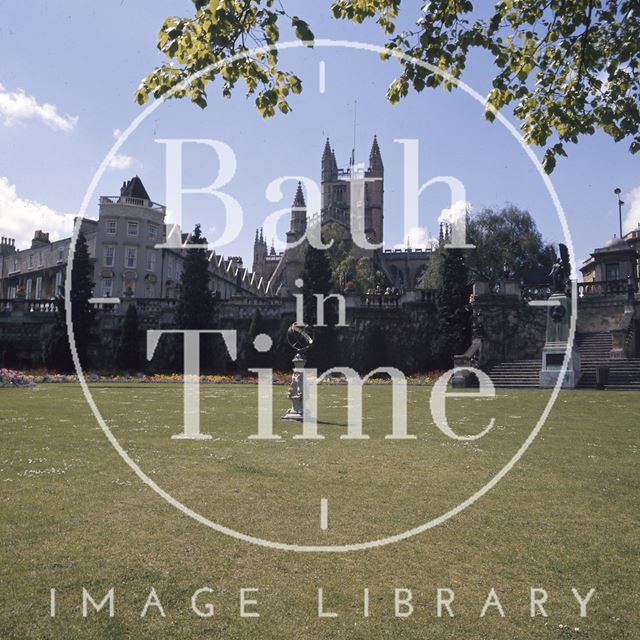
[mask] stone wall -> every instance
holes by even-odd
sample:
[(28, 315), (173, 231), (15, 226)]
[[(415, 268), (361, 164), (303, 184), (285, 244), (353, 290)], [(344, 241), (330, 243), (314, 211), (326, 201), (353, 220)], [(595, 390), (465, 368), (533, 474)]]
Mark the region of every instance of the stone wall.
[(600, 297), (585, 298), (579, 301), (577, 329), (579, 333), (596, 332), (607, 332), (620, 329), (625, 313), (626, 297), (620, 296), (598, 296)]
[[(533, 359), (540, 358), (545, 341), (546, 323), (546, 307), (532, 307), (516, 295), (485, 294), (474, 297), (473, 306), (476, 322), (482, 324), (477, 334), (482, 340), (480, 359), (481, 366), (493, 362)], [(479, 311), (480, 316), (478, 321), (477, 315)]]

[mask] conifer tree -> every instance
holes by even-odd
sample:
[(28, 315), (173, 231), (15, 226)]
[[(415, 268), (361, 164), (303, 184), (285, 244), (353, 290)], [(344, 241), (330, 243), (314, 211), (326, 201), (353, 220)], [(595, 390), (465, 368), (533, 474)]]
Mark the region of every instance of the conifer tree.
[(260, 352), (255, 349), (254, 342), (256, 336), (263, 333), (267, 333), (263, 317), (259, 309), (256, 309), (251, 322), (248, 333), (245, 354), (245, 362), (246, 368), (262, 368), (271, 366), (271, 362), (273, 358), (272, 352)]
[(325, 303), (324, 320), (325, 327), (316, 327), (318, 321), (317, 314), (317, 301), (316, 294), (328, 295), (332, 289), (332, 283), (330, 263), (325, 250), (308, 245), (306, 251), (302, 279), (304, 283), (303, 293), (304, 313), (305, 323), (315, 326), (315, 340), (308, 352), (308, 365), (317, 368), (321, 371), (336, 366), (336, 337), (334, 331), (334, 326), (337, 321), (336, 307), (333, 299)]
[[(215, 302), (214, 295), (209, 286), (210, 280), (209, 263), (205, 246), (201, 249), (187, 249), (181, 279), (181, 287), (176, 312), (176, 324), (178, 329), (215, 329)], [(200, 341), (200, 361), (201, 372), (213, 372), (216, 353), (212, 335), (202, 335)], [(189, 244), (204, 245), (208, 244), (206, 238), (202, 235), (201, 226), (197, 224), (189, 240)], [(178, 361), (182, 367), (182, 338), (171, 346), (176, 355), (180, 356)]]
[[(205, 247), (201, 249), (190, 249), (186, 251), (181, 279), (181, 286), (176, 313), (177, 326), (181, 329), (208, 329), (213, 328), (215, 303), (213, 293), (209, 287), (210, 277), (208, 269), (209, 264)], [(189, 240), (190, 244), (199, 245), (207, 245), (207, 240), (202, 236), (201, 226), (197, 224)]]
[[(301, 277), (304, 283), (303, 293), (304, 309), (304, 319), (307, 324), (315, 325), (317, 322), (317, 300), (314, 294), (321, 294), (326, 295), (330, 293), (332, 286), (331, 269), (329, 260), (326, 251), (322, 249), (318, 249), (309, 244), (306, 250), (303, 272)], [(325, 324), (330, 324), (327, 320), (327, 313), (325, 313)]]
[(140, 349), (139, 326), (137, 308), (135, 304), (129, 304), (124, 320), (116, 357), (117, 365), (120, 370), (131, 372), (137, 372), (140, 368)]
[(450, 368), (453, 364), (453, 356), (461, 354), (469, 347), (471, 338), (470, 323), (470, 311), (469, 302), (470, 288), (464, 255), (462, 249), (446, 249), (441, 268), (441, 285), (437, 292), (438, 333), (434, 340), (434, 350), (440, 366)]
[[(86, 366), (89, 344), (91, 340), (95, 311), (89, 301), (93, 294), (93, 264), (89, 254), (87, 243), (84, 234), (80, 231), (77, 240), (73, 258), (70, 295), (74, 339), (78, 357), (82, 366)], [(56, 320), (51, 332), (45, 351), (45, 361), (49, 369), (64, 372), (71, 372), (74, 367), (70, 352), (66, 313), (64, 286), (61, 287), (56, 300)]]

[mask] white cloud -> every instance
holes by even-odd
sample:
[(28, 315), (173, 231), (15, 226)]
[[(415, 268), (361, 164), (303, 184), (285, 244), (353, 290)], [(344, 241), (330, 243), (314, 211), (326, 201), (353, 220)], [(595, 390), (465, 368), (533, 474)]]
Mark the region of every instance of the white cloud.
[(443, 208), (437, 222), (445, 222), (452, 223), (464, 216), (472, 211), (471, 203), (463, 200), (458, 200), (449, 208)]
[(115, 128), (112, 133), (114, 138), (117, 139), (121, 136), (122, 132), (119, 128)]
[[(439, 240), (439, 234), (435, 236), (430, 234), (427, 227), (414, 227), (409, 230), (408, 236), (405, 240), (405, 243), (397, 244), (393, 248), (400, 249), (406, 248), (407, 241), (410, 248), (433, 248), (437, 247)], [(466, 201), (461, 200), (455, 202), (451, 207), (442, 209), (438, 219), (438, 223), (446, 222), (451, 223), (456, 221), (467, 213), (472, 211), (472, 204)]]
[[(431, 237), (426, 227), (412, 227), (409, 231), (406, 241), (409, 247), (414, 249), (419, 248), (424, 249), (432, 246), (437, 243), (437, 238)], [(396, 245), (396, 248), (405, 248), (405, 245)]]
[(624, 233), (627, 233), (632, 230), (640, 228), (640, 186), (637, 186), (624, 196), (625, 205), (627, 208), (627, 212), (624, 219), (623, 228)]
[(78, 116), (61, 115), (54, 104), (40, 103), (32, 96), (27, 95), (22, 89), (12, 92), (7, 91), (0, 83), (0, 115), (4, 117), (4, 126), (10, 126), (18, 121), (34, 119), (39, 120), (53, 129), (69, 132), (77, 126)]
[(11, 184), (7, 178), (0, 176), (0, 235), (15, 238), (17, 248), (28, 248), (33, 237), (34, 230), (39, 229), (49, 233), (52, 241), (72, 235), (74, 215), (60, 213), (39, 202), (24, 199), (18, 196), (15, 185)]
[(140, 165), (135, 159), (130, 156), (123, 154), (115, 154), (111, 159), (109, 163), (109, 169), (114, 170), (124, 170), (129, 169), (135, 165)]

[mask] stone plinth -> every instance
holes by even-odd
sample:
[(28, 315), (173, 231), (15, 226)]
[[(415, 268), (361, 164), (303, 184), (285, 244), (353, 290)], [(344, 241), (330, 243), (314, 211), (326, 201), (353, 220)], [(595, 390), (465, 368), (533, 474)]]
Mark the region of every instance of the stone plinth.
[[(544, 347), (542, 357), (542, 368), (540, 374), (540, 388), (550, 388), (555, 386), (561, 373), (564, 360), (567, 349), (567, 342), (548, 342)], [(580, 354), (573, 348), (569, 354), (569, 360), (562, 384), (562, 388), (575, 388), (580, 380), (581, 374)]]

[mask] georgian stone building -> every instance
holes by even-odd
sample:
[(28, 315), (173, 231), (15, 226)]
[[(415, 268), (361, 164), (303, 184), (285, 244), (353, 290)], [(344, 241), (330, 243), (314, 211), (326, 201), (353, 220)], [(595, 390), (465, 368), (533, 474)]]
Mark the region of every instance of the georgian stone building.
[[(185, 250), (161, 247), (166, 238), (165, 207), (152, 201), (139, 177), (135, 177), (123, 184), (119, 196), (100, 196), (97, 220), (84, 219), (81, 228), (87, 240), (89, 252), (94, 262), (94, 297), (99, 298), (132, 298), (139, 300), (177, 298)], [(0, 299), (8, 301), (18, 298), (34, 301), (50, 301), (55, 298), (64, 282), (71, 238), (50, 242), (48, 233), (37, 229), (29, 249), (18, 250), (13, 239), (0, 238)], [(274, 295), (265, 280), (257, 278), (243, 267), (242, 259), (237, 257), (225, 258), (210, 251), (209, 256), (212, 289), (220, 299), (228, 299), (235, 295), (250, 297)], [(182, 234), (182, 243), (189, 243), (189, 234)]]
[(625, 282), (629, 278), (640, 279), (640, 227), (627, 233), (622, 238), (614, 236), (601, 247), (594, 250), (590, 257), (585, 261), (580, 269), (582, 273), (584, 283), (621, 283)]

